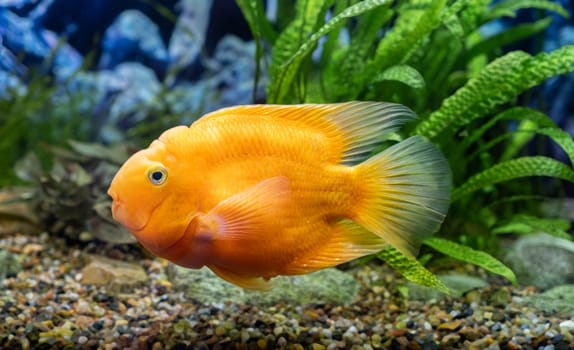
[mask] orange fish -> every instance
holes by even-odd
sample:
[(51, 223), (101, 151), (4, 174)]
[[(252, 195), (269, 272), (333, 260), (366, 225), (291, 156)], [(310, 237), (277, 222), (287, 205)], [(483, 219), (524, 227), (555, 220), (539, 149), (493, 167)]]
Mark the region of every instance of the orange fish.
[(396, 139), (396, 133), (401, 126), (415, 118), (414, 113), (403, 105), (374, 102), (349, 102), (336, 104), (271, 105), (247, 105), (222, 109), (205, 115), (190, 126), (178, 126), (166, 131), (146, 149), (139, 151), (126, 161), (114, 178), (108, 192), (113, 199), (113, 217), (134, 234), (141, 244), (152, 253), (185, 267), (196, 268), (207, 266), (223, 279), (248, 289), (266, 289), (270, 278), (279, 275), (297, 275), (336, 265), (379, 251), (388, 243), (410, 256), (416, 254), (421, 241), (437, 230), (448, 210), (451, 187), (451, 174), (447, 161), (436, 147), (421, 136), (410, 137), (369, 158), (373, 151), (391, 138)]

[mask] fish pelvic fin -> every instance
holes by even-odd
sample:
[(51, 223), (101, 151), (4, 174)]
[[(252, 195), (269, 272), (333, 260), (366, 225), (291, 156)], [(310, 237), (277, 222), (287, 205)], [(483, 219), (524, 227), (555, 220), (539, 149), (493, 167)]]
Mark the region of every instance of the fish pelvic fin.
[(447, 213), (450, 202), (452, 179), (451, 171), (448, 162), (436, 146), (422, 136), (413, 136), (392, 146), (355, 167), (359, 183), (356, 197), (358, 200), (352, 217), (354, 221), (376, 234), (393, 246), (409, 256), (416, 256), (422, 241), (432, 235), (439, 227)]

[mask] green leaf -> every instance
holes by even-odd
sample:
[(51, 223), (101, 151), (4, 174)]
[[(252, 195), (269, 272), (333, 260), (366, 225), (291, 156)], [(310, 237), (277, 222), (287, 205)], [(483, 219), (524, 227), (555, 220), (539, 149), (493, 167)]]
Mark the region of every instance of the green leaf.
[(253, 35), (256, 46), (256, 52), (255, 59), (256, 65), (252, 96), (255, 102), (256, 96), (257, 88), (261, 73), (261, 60), (263, 56), (263, 39), (272, 44), (276, 40), (277, 34), (273, 29), (271, 24), (267, 19), (263, 6), (262, 1), (258, 0), (237, 0), (237, 3), (243, 13)]
[[(282, 54), (275, 54), (275, 60), (272, 56), (272, 66), (274, 69), (270, 71), (271, 76), (271, 80), (267, 90), (269, 103), (282, 103), (287, 93), (291, 88), (299, 67), (304, 59), (312, 52), (320, 38), (334, 29), (345, 19), (357, 16), (363, 13), (390, 2), (390, 0), (365, 0), (347, 8), (321, 27), (318, 31), (313, 34), (301, 45), (298, 48), (294, 54), (286, 59), (283, 59), (293, 47), (292, 42), (283, 45), (282, 41), (292, 40), (295, 35), (295, 40), (301, 36), (300, 32), (293, 33), (289, 30), (291, 26), (277, 39), (276, 50)], [(280, 44), (288, 48), (279, 50)], [(294, 28), (299, 28), (300, 26), (297, 22)]]
[(407, 5), (399, 9), (399, 15), (392, 29), (386, 33), (384, 37), (377, 46), (373, 59), (369, 61), (365, 67), (363, 74), (357, 75), (354, 79), (356, 85), (363, 86), (365, 82), (369, 81), (379, 72), (393, 65), (404, 64), (414, 52), (423, 39), (442, 23), (441, 15), (445, 9), (447, 0), (434, 0), (432, 1), (422, 1), (417, 4), (410, 6)]
[[(273, 103), (277, 101), (280, 93), (285, 94), (288, 90), (292, 88), (291, 83), (294, 78), (296, 71), (292, 71), (293, 75), (290, 80), (284, 84), (283, 79), (285, 67), (292, 60), (292, 56), (299, 50), (320, 23), (328, 5), (329, 0), (300, 0), (296, 2), (296, 13), (295, 17), (278, 37), (272, 49), (271, 64), (269, 68), (270, 82), (267, 88), (268, 102)], [(314, 45), (309, 49), (312, 51)]]
[(530, 120), (522, 120), (517, 127), (516, 131), (509, 133), (511, 137), (505, 148), (503, 149), (502, 153), (499, 158), (499, 162), (505, 161), (514, 158), (522, 150), (524, 146), (534, 138), (536, 130), (539, 127), (536, 123)]
[(548, 176), (574, 182), (574, 171), (565, 164), (551, 158), (540, 156), (535, 156), (531, 157), (523, 157), (499, 163), (479, 173), (472, 176), (464, 183), (453, 191), (451, 198), (453, 202), (458, 200), (464, 196), (488, 186), (517, 178), (533, 176)]
[(518, 10), (523, 9), (530, 9), (534, 8), (552, 11), (559, 14), (565, 18), (569, 18), (570, 16), (567, 10), (558, 3), (553, 1), (543, 0), (508, 0), (500, 2), (493, 6), (490, 10), (484, 13), (484, 21), (486, 22), (504, 16), (515, 17)]
[(564, 150), (569, 158), (571, 165), (574, 165), (574, 141), (569, 133), (557, 128), (544, 128), (542, 129), (537, 129), (536, 132), (547, 136), (551, 138), (555, 142)]
[(491, 232), (494, 234), (526, 234), (544, 232), (557, 237), (569, 240), (572, 240), (572, 236), (566, 231), (570, 229), (570, 221), (567, 219), (543, 218), (532, 216), (519, 214), (514, 216), (508, 220), (494, 228)]
[(410, 66), (406, 65), (396, 65), (391, 67), (390, 67), (375, 77), (371, 82), (378, 82), (391, 80), (392, 81), (397, 81), (402, 83), (413, 88), (422, 88), (426, 85), (424, 79), (420, 73), (414, 68)]
[(514, 273), (505, 265), (497, 259), (485, 252), (475, 250), (467, 246), (448, 240), (436, 237), (430, 237), (423, 241), (424, 244), (446, 255), (456, 259), (462, 261), (481, 267), (490, 272), (503, 276), (514, 284), (517, 283)]
[(505, 46), (514, 43), (542, 32), (549, 26), (552, 21), (552, 17), (547, 17), (532, 23), (527, 23), (514, 26), (500, 33), (496, 34), (477, 43), (474, 46), (470, 47), (468, 52), (461, 58), (461, 62), (467, 62), (471, 60), (471, 58), (482, 54), (490, 53), (495, 50), (499, 50)]
[(541, 53), (534, 57), (520, 51), (511, 52), (489, 64), (477, 77), (472, 79), (465, 85), (448, 98), (444, 100), (440, 108), (434, 112), (417, 126), (415, 132), (431, 139), (435, 138), (443, 132), (453, 133), (462, 126), (467, 124), (471, 121), (489, 114), (498, 106), (511, 101), (524, 91), (539, 84), (551, 76), (574, 71), (574, 46), (565, 46), (549, 53)]
[(389, 246), (375, 255), (379, 258), (384, 261), (395, 270), (404, 276), (409, 281), (433, 288), (450, 295), (450, 291), (446, 285), (434, 274), (425, 268), (420, 262), (415, 259), (408, 257), (392, 246)]
[(243, 14), (255, 38), (262, 38), (271, 44), (273, 44), (278, 34), (274, 30), (272, 25), (267, 18), (263, 4), (261, 0), (237, 0), (237, 3)]
[(363, 86), (355, 85), (353, 79), (348, 78), (361, 74), (364, 70), (364, 67), (380, 34), (381, 29), (392, 17), (393, 11), (389, 11), (388, 6), (380, 6), (365, 13), (357, 19), (357, 23), (350, 32), (350, 44), (341, 48), (333, 55), (329, 58), (325, 71), (325, 83), (332, 86), (336, 86), (335, 93), (332, 99), (337, 100), (348, 100), (355, 99), (364, 87)]
[(519, 120), (517, 121), (529, 120), (544, 128), (558, 128), (554, 121), (544, 113), (525, 107), (514, 107), (497, 114), (495, 117), (491, 118), (477, 129), (472, 130), (469, 136), (465, 139), (461, 145), (461, 148), (466, 149), (472, 144), (476, 142), (489, 130), (497, 123), (501, 121), (512, 120)]

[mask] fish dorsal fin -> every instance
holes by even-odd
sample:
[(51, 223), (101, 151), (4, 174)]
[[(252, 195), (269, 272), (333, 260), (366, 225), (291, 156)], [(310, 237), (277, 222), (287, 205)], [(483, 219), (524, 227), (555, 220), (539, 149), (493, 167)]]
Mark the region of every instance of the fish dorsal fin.
[(289, 263), (284, 272), (286, 274), (301, 274), (311, 272), (320, 269), (330, 267), (344, 263), (366, 255), (377, 253), (384, 248), (386, 242), (378, 236), (362, 227), (350, 220), (345, 219), (325, 228), (330, 231), (326, 236), (326, 240), (317, 248), (303, 256), (296, 259)]
[(223, 268), (212, 265), (207, 266), (219, 277), (229, 282), (245, 289), (264, 291), (270, 290), (272, 287), (272, 283), (260, 277), (246, 277), (232, 272)]
[(383, 141), (391, 134), (399, 130), (402, 125), (416, 118), (415, 114), (408, 108), (400, 104), (380, 102), (368, 102), (354, 101), (344, 103), (322, 104), (274, 105), (245, 105), (226, 108), (208, 114), (202, 118), (203, 121), (228, 115), (259, 115), (298, 121), (323, 133), (336, 142), (341, 142), (341, 162), (345, 164), (355, 164), (363, 160)]
[(262, 181), (253, 186), (222, 201), (200, 219), (199, 229), (201, 234), (211, 239), (232, 241), (250, 239), (257, 240), (269, 233), (288, 199), (290, 191), (288, 178), (284, 176), (277, 176)]

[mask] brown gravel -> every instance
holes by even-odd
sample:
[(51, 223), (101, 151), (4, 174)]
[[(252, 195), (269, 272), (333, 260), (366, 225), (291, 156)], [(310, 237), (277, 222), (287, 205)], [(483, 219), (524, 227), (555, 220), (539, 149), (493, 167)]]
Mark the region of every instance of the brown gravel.
[[(0, 248), (17, 254), (24, 268), (18, 274), (11, 273), (1, 282), (0, 299), (0, 349), (311, 349), (315, 350), (330, 349), (514, 349), (561, 350), (574, 349), (574, 330), (559, 327), (561, 322), (574, 319), (574, 315), (546, 314), (515, 303), (517, 299), (536, 293), (533, 288), (513, 288), (497, 278), (489, 277), (490, 287), (472, 291), (457, 299), (429, 300), (425, 302), (405, 299), (400, 293), (405, 281), (383, 265), (366, 265), (354, 270), (355, 276), (363, 286), (357, 301), (350, 305), (278, 305), (262, 308), (225, 301), (215, 305), (204, 305), (184, 298), (182, 294), (173, 290), (164, 272), (168, 263), (142, 255), (137, 249), (90, 244), (84, 247), (67, 245), (62, 241), (45, 235), (38, 237), (18, 235), (0, 239)], [(82, 271), (93, 259), (93, 254), (106, 256), (140, 265), (148, 277), (147, 281), (127, 290), (84, 283)], [(468, 274), (485, 274), (472, 267), (463, 267)]]

